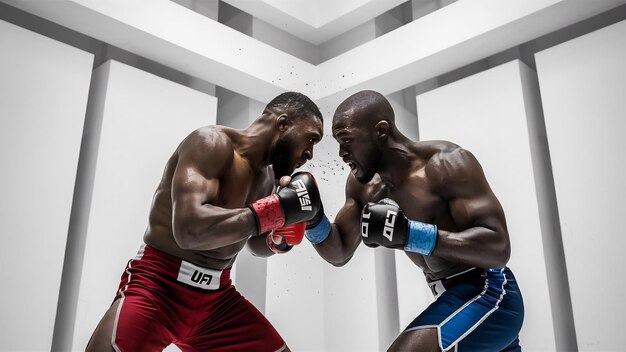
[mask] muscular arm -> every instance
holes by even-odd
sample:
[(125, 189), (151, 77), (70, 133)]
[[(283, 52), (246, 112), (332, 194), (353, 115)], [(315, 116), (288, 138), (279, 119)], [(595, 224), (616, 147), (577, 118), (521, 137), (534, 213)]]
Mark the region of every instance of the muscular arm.
[(247, 208), (228, 209), (213, 205), (218, 201), (220, 185), (219, 178), (232, 161), (233, 148), (224, 137), (216, 133), (201, 135), (194, 133), (184, 141), (179, 148), (179, 158), (172, 182), (172, 200), (173, 204), (172, 225), (175, 240), (182, 249), (205, 250), (210, 250), (223, 247), (246, 239), (250, 236), (256, 234), (256, 225), (252, 212)]
[(495, 268), (504, 267), (510, 258), (510, 242), (504, 212), (501, 205), (489, 186), (479, 163), (471, 153), (459, 148), (440, 158), (434, 157), (432, 164), (427, 169), (427, 174), (435, 180), (435, 192), (447, 199), (451, 215), (459, 231), (449, 231), (439, 228), (436, 246), (432, 254), (450, 261), (485, 268)]
[(343, 206), (339, 211), (334, 222), (331, 226), (331, 233), (324, 241), (314, 246), (320, 256), (334, 266), (343, 266), (350, 260), (361, 241), (360, 222), (361, 211), (363, 207), (357, 196), (357, 182), (354, 178), (349, 176), (346, 186), (346, 200)]

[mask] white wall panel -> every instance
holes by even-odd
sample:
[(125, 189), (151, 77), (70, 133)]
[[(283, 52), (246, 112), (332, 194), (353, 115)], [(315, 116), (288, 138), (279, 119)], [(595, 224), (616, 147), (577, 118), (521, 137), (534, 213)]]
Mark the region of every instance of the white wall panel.
[(1, 349), (8, 351), (48, 351), (51, 345), (69, 223), (72, 200), (93, 60), (92, 55), (0, 20), (0, 162), (2, 170), (0, 218), (2, 224), (0, 252), (0, 280), (3, 286), (0, 296), (0, 333)]
[[(324, 351), (324, 304), (323, 296), (325, 289), (323, 283), (322, 270), (319, 257), (305, 237), (302, 244), (292, 249), (289, 253), (282, 255), (275, 255), (267, 259), (267, 276), (265, 296), (265, 313), (267, 317), (281, 335), (292, 351)], [(240, 263), (237, 267), (240, 271), (244, 266)]]
[(153, 194), (161, 177), (166, 162), (176, 147), (185, 136), (196, 128), (216, 123), (217, 102), (215, 98), (114, 61), (108, 61), (96, 70), (94, 82), (95, 88), (91, 98), (101, 108), (93, 110), (93, 119), (101, 119), (101, 130), (93, 133), (100, 134), (96, 158), (93, 192), (89, 209), (84, 260), (81, 277), (72, 350), (83, 350), (92, 332), (105, 311), (111, 303), (125, 264), (138, 251), (147, 223), (147, 217)]
[(626, 227), (624, 211), (626, 168), (624, 161), (626, 121), (624, 117), (626, 113), (626, 47), (623, 42), (626, 35), (626, 20), (564, 43), (536, 54), (537, 65), (561, 224), (579, 351), (623, 351), (626, 344), (623, 318), (626, 314), (626, 307), (623, 303), (623, 291), (626, 287), (626, 269), (622, 260), (626, 240), (622, 229)]
[(517, 60), (417, 96), (417, 102), (420, 136), (421, 140), (443, 139), (452, 141), (471, 151), (481, 163), (492, 188), (502, 204), (505, 211), (512, 245), (512, 255), (509, 264), (518, 279), (525, 302), (526, 315), (520, 338), (525, 351), (554, 351), (556, 347), (545, 263), (538, 201), (529, 141), (528, 119), (534, 118), (525, 105), (523, 78), (528, 68)]

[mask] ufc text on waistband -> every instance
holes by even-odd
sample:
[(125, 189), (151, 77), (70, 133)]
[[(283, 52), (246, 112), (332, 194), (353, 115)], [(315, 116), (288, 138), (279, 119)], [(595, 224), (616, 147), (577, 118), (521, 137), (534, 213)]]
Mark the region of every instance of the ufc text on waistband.
[(217, 290), (220, 286), (220, 279), (222, 272), (221, 270), (217, 270), (200, 267), (186, 261), (182, 261), (178, 275), (177, 280), (188, 285), (207, 290)]

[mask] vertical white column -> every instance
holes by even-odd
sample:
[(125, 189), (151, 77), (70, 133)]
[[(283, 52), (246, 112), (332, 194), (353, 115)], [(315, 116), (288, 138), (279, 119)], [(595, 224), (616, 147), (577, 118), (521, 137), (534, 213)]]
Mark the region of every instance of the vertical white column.
[(0, 218), (2, 224), (0, 254), (0, 281), (4, 284), (0, 297), (0, 309), (3, 317), (0, 321), (0, 338), (2, 350), (50, 350), (63, 266), (81, 138), (87, 101), (93, 55), (10, 24), (0, 20), (0, 144), (0, 162), (2, 170)]
[(574, 351), (578, 350), (572, 312), (572, 305), (565, 260), (553, 174), (551, 165), (545, 124), (536, 72), (521, 64), (520, 75), (526, 111), (533, 169), (544, 250), (544, 255), (554, 329), (556, 348), (560, 351)]
[(624, 161), (626, 121), (624, 117), (626, 113), (626, 48), (623, 43), (626, 32), (626, 20), (537, 53), (536, 58), (550, 152), (573, 310), (578, 347), (580, 351), (622, 351), (626, 342), (623, 319), (626, 314), (622, 291), (626, 288), (626, 270), (622, 260), (626, 239), (621, 232), (626, 226), (624, 211), (626, 168)]

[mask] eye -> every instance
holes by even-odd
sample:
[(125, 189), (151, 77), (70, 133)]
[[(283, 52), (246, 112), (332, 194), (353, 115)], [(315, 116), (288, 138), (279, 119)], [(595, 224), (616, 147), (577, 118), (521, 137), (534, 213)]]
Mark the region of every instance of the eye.
[(352, 141), (352, 139), (343, 139), (342, 143), (345, 144), (350, 144)]
[(308, 138), (308, 142), (310, 143), (317, 144), (320, 140), (321, 139), (320, 136), (316, 135), (310, 135)]

